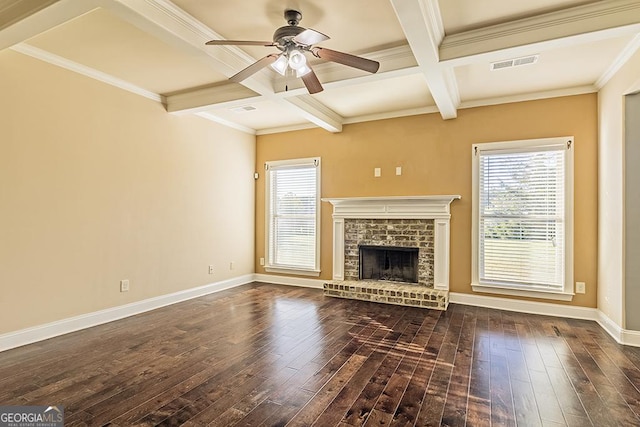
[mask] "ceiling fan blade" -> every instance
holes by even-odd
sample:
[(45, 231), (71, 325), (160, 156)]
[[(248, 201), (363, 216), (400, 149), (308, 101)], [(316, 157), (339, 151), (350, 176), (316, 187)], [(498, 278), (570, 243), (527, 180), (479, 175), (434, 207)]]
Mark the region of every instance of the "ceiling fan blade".
[(279, 55), (270, 54), (242, 70), (236, 74), (229, 78), (230, 81), (238, 83), (254, 74), (263, 68), (275, 62)]
[(265, 46), (269, 47), (270, 46), (275, 46), (273, 42), (259, 41), (254, 41), (232, 40), (212, 40), (205, 43), (207, 45), (246, 45)]
[(307, 89), (310, 94), (314, 94), (323, 91), (323, 88), (321, 84), (313, 70), (310, 71), (310, 72), (301, 77)]
[(316, 44), (331, 39), (328, 36), (315, 30), (311, 29), (306, 29), (294, 37), (293, 40), (296, 43), (308, 46), (314, 45)]
[(337, 51), (325, 48), (318, 47), (313, 50), (316, 55), (321, 58), (330, 61), (335, 62), (373, 73), (377, 72), (380, 66), (379, 62), (371, 60), (361, 57)]

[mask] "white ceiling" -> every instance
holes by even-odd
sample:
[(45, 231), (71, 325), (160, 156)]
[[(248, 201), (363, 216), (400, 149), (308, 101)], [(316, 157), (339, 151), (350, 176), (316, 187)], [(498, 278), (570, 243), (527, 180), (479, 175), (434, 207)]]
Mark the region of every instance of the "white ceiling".
[[(0, 49), (10, 48), (163, 103), (172, 114), (196, 114), (249, 133), (268, 133), (317, 126), (336, 133), (347, 123), (439, 111), (443, 119), (455, 119), (460, 108), (597, 91), (640, 45), (640, 0), (535, 0), (321, 0), (39, 0), (0, 0)], [(312, 66), (326, 90), (310, 96), (299, 79), (284, 79), (268, 67), (239, 84), (226, 79), (265, 55), (279, 51), (269, 47), (205, 46), (209, 39), (271, 40), (275, 28), (285, 25), (283, 10), (291, 8), (302, 11), (301, 26), (321, 31), (332, 38), (318, 45), (380, 61), (380, 70), (374, 75), (336, 63), (312, 61)], [(535, 64), (490, 71), (491, 62), (538, 54)]]

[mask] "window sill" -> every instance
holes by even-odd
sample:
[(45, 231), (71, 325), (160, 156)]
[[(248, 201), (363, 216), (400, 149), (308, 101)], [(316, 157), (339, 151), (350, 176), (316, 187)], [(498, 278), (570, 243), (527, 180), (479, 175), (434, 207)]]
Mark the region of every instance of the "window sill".
[(575, 294), (572, 292), (562, 292), (543, 290), (522, 289), (509, 287), (502, 287), (494, 285), (476, 284), (472, 283), (471, 285), (474, 292), (488, 293), (506, 295), (555, 300), (562, 301), (571, 301)]
[(274, 273), (289, 274), (305, 276), (309, 276), (318, 277), (320, 274), (320, 270), (309, 270), (305, 269), (287, 268), (283, 267), (265, 266), (265, 271)]

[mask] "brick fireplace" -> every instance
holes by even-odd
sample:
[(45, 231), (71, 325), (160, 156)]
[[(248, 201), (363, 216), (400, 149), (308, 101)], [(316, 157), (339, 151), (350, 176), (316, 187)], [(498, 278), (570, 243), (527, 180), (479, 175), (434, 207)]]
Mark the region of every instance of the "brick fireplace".
[[(330, 296), (404, 305), (441, 309), (446, 309), (448, 305), (449, 275), (449, 238), (450, 204), (458, 195), (424, 196), (322, 199), (333, 204), (333, 280), (323, 286), (325, 294)], [(361, 273), (361, 247), (399, 248), (417, 252), (417, 283), (409, 283), (405, 280), (387, 280), (385, 274), (378, 280), (363, 279)]]

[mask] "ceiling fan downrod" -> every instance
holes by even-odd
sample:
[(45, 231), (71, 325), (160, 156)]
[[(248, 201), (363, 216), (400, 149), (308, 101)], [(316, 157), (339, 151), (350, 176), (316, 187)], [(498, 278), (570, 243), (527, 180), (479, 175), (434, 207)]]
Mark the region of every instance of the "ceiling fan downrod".
[(285, 10), (284, 15), (284, 17), (287, 23), (292, 26), (297, 26), (300, 21), (301, 21), (302, 17), (302, 13), (296, 10), (290, 9), (289, 10)]

